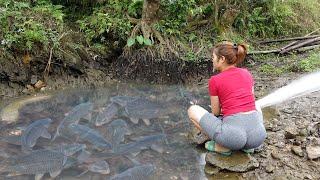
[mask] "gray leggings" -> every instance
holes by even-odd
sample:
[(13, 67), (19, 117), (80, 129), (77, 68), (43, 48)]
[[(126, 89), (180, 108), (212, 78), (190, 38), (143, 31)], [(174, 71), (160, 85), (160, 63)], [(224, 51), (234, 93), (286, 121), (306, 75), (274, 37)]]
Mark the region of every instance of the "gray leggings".
[(211, 113), (206, 113), (200, 120), (200, 125), (202, 129), (206, 132), (210, 139), (214, 140), (214, 141), (223, 146), (232, 150), (249, 149), (255, 148), (261, 145), (267, 136), (265, 128), (263, 124), (263, 118), (261, 113), (256, 111), (249, 114), (242, 114), (240, 113), (224, 117), (222, 120), (219, 119)]

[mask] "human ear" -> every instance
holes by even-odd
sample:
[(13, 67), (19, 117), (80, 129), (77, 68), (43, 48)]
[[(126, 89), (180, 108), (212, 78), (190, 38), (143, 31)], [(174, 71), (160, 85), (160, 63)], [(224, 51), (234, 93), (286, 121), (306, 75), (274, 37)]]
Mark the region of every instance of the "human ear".
[(220, 61), (223, 63), (224, 63), (226, 59), (225, 58), (224, 56), (221, 56), (219, 60)]

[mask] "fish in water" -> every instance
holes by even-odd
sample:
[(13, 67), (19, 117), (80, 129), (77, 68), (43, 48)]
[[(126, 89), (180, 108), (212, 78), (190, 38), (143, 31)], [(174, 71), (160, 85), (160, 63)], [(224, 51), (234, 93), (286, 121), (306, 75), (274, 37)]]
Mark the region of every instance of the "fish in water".
[(21, 135), (10, 135), (12, 136), (8, 136), (0, 137), (0, 141), (3, 142), (10, 143), (8, 144), (19, 145), (20, 147), (21, 143)]
[(126, 114), (135, 125), (139, 122), (139, 119), (142, 119), (146, 125), (150, 125), (150, 119), (152, 119), (166, 116), (171, 113), (167, 108), (165, 108), (164, 104), (159, 104), (161, 103), (151, 101), (145, 98), (134, 98), (136, 99), (129, 98), (129, 100), (125, 102), (124, 101), (124, 100), (119, 103), (120, 105), (124, 107)]
[(119, 156), (127, 155), (132, 154), (139, 153), (141, 150), (149, 148), (154, 144), (165, 139), (167, 137), (163, 134), (156, 134), (158, 135), (154, 135), (146, 136), (141, 138), (140, 137), (138, 141), (125, 144), (121, 144), (117, 146), (114, 147), (113, 152), (106, 152), (98, 153), (94, 154), (95, 157), (99, 157), (105, 159), (111, 158)]
[(139, 97), (123, 96), (115, 96), (111, 98), (110, 99), (111, 102), (116, 103), (123, 107), (127, 105), (128, 103), (136, 100), (140, 98)]
[(86, 126), (78, 124), (70, 124), (68, 127), (70, 131), (74, 134), (78, 135), (80, 139), (81, 139), (90, 143), (91, 143), (97, 148), (101, 150), (102, 149), (111, 149), (112, 147), (112, 145), (97, 131)]
[(106, 161), (102, 160), (99, 160), (89, 165), (88, 170), (95, 173), (105, 174), (109, 174), (110, 173), (110, 169), (109, 165)]
[(67, 144), (61, 145), (54, 147), (50, 147), (52, 146), (45, 148), (53, 151), (61, 152), (59, 153), (61, 153), (65, 155), (66, 156), (71, 156), (76, 153), (80, 151), (81, 151), (85, 150), (86, 146), (85, 144), (80, 144), (76, 143), (74, 144)]
[(156, 168), (154, 165), (150, 164), (145, 164), (147, 165), (141, 165), (135, 166), (131, 168), (130, 168), (123, 172), (112, 177), (111, 176), (111, 180), (140, 180), (149, 179), (155, 174)]
[(124, 120), (120, 119), (116, 119), (118, 120), (114, 120), (108, 125), (107, 130), (107, 135), (111, 141), (112, 145), (115, 146), (119, 144), (124, 141), (124, 136), (126, 135), (130, 135), (132, 133), (129, 129), (128, 125), (127, 124)]
[(47, 150), (38, 150), (30, 153), (30, 154), (11, 157), (1, 162), (0, 168), (0, 172), (8, 172), (12, 174), (12, 175), (31, 174), (35, 174), (35, 179), (41, 179), (44, 174), (49, 172), (51, 177), (55, 177), (58, 176), (66, 163), (67, 159), (68, 158), (61, 153), (55, 151)]
[(51, 136), (47, 129), (52, 121), (50, 118), (48, 118), (44, 119), (38, 120), (29, 125), (22, 133), (21, 137), (21, 141), (22, 149), (24, 152), (32, 150), (32, 148), (36, 143), (36, 142), (39, 137), (43, 137), (49, 139), (51, 138)]
[(80, 119), (80, 118), (84, 117), (90, 113), (92, 112), (93, 108), (93, 104), (88, 102), (89, 103), (82, 103), (74, 107), (72, 110), (68, 112), (66, 117), (60, 122), (58, 126), (55, 134), (52, 140), (53, 142), (60, 134), (60, 130), (64, 129), (64, 128), (70, 124), (74, 123), (78, 123)]
[(38, 96), (29, 97), (21, 99), (20, 99), (8, 105), (1, 110), (0, 115), (0, 119), (8, 123), (12, 123), (17, 121), (19, 117), (19, 110), (24, 106), (30, 103), (32, 103), (49, 99), (52, 96), (46, 95), (40, 95)]
[(103, 126), (101, 125), (106, 124), (110, 122), (116, 115), (118, 113), (119, 107), (116, 103), (112, 103), (107, 106), (108, 107), (103, 108), (102, 112), (100, 112), (97, 116), (95, 120), (95, 125), (98, 126)]

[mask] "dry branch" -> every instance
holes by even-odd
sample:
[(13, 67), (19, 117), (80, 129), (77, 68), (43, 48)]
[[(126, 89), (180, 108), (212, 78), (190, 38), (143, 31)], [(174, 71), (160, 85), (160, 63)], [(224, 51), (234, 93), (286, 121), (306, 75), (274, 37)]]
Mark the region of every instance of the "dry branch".
[(295, 50), (307, 45), (312, 44), (312, 43), (320, 41), (320, 37), (318, 37), (304, 41), (303, 42), (290, 47), (286, 49), (280, 51), (280, 54), (283, 54), (293, 50)]
[(281, 51), (278, 49), (274, 49), (276, 50), (271, 50), (257, 51), (253, 51), (248, 53), (248, 55), (255, 54), (265, 54), (274, 53), (278, 53)]
[[(296, 41), (292, 42), (285, 46), (280, 49), (283, 50), (298, 43), (300, 41)], [(317, 29), (305, 35), (304, 37), (308, 37), (320, 30), (320, 28)]]
[(320, 44), (315, 45), (302, 47), (299, 49), (297, 50), (300, 52), (314, 49), (319, 48), (320, 48)]
[(314, 36), (300, 37), (287, 38), (281, 39), (269, 40), (257, 42), (260, 44), (265, 44), (269, 43), (278, 42), (290, 41), (299, 40), (310, 39), (320, 37), (320, 35), (312, 35)]

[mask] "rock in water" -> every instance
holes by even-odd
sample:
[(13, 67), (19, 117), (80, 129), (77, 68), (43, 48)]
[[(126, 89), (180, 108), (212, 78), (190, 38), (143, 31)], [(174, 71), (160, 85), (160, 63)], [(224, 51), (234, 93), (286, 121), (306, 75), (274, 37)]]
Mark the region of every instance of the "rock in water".
[(123, 172), (112, 177), (111, 180), (144, 180), (149, 178), (155, 173), (156, 167), (151, 164), (146, 164), (148, 165), (139, 165), (132, 168), (130, 168)]
[(255, 168), (259, 167), (259, 162), (254, 158), (247, 154), (240, 152), (236, 152), (229, 156), (225, 156), (214, 153), (207, 153), (206, 158), (205, 157), (206, 162), (211, 164), (221, 169), (225, 169), (230, 171), (239, 172), (244, 172), (255, 169)]
[(64, 166), (68, 158), (61, 153), (48, 150), (38, 150), (26, 155), (22, 155), (9, 158), (2, 162), (0, 168), (0, 172), (9, 172), (17, 175), (24, 174), (34, 174), (36, 175), (36, 179), (41, 179), (42, 176), (46, 173), (50, 173), (51, 177), (55, 177), (60, 174), (60, 173)]
[(311, 160), (316, 159), (320, 157), (320, 146), (307, 146), (306, 149), (307, 154), (309, 159)]
[(50, 139), (51, 137), (50, 133), (47, 130), (48, 127), (52, 121), (51, 119), (47, 118), (45, 119), (37, 120), (28, 126), (25, 131), (22, 132), (21, 140), (22, 150), (25, 152), (31, 150), (32, 150), (32, 148), (36, 143), (37, 139), (40, 137), (42, 137)]

